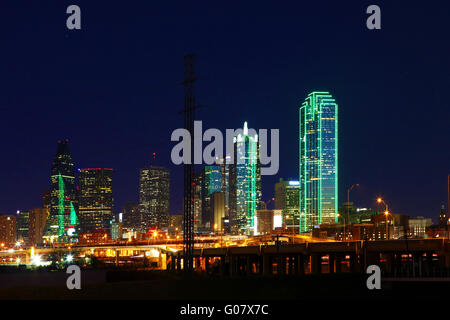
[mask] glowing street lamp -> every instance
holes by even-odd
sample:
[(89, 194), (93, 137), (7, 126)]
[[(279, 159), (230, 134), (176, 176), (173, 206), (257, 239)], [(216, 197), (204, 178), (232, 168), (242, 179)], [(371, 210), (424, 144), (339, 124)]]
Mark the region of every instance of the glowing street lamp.
[(380, 197), (378, 198), (377, 199), (377, 203), (381, 204), (382, 202), (385, 206), (385, 210), (384, 215), (385, 213), (386, 235), (386, 240), (390, 239), (389, 238), (388, 229), (388, 222), (389, 208), (387, 203)]

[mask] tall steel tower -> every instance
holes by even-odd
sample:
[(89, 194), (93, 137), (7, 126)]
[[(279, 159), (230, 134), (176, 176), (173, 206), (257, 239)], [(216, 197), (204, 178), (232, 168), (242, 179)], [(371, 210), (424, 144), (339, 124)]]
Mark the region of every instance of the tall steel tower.
[(193, 160), (194, 148), (193, 144), (194, 138), (194, 118), (196, 106), (194, 84), (197, 79), (194, 72), (194, 67), (196, 58), (195, 54), (189, 54), (184, 57), (185, 74), (183, 83), (185, 91), (184, 111), (183, 109), (185, 129), (190, 133), (191, 138), (189, 143), (191, 152), (189, 163), (184, 163), (184, 263), (183, 267), (185, 272), (189, 272), (193, 271), (193, 259), (194, 237), (194, 190), (193, 186), (194, 180), (194, 167)]

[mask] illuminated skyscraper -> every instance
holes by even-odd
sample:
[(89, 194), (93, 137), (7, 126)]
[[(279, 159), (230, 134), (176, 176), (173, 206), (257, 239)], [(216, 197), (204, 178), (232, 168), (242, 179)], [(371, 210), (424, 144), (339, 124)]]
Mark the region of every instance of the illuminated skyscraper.
[(203, 181), (204, 171), (194, 175), (194, 184), (195, 184), (193, 189), (194, 191), (194, 231), (197, 232), (201, 231), (202, 227), (202, 217), (203, 203), (202, 205), (203, 197)]
[(236, 233), (240, 232), (250, 235), (254, 235), (254, 222), (255, 210), (260, 209), (261, 191), (261, 169), (259, 155), (259, 143), (257, 133), (249, 134), (249, 130), (247, 126), (247, 122), (245, 122), (242, 134), (240, 132), (234, 139), (234, 157), (233, 164), (229, 164), (229, 175), (230, 179), (229, 190), (229, 199), (231, 226), (231, 232)]
[(202, 202), (202, 222), (203, 226), (207, 229), (211, 229), (211, 224), (213, 220), (212, 199), (212, 194), (216, 192), (222, 192), (222, 167), (215, 165), (209, 165), (205, 166), (203, 174)]
[(44, 236), (45, 242), (69, 242), (76, 241), (76, 230), (78, 221), (75, 209), (77, 205), (75, 197), (75, 170), (68, 144), (68, 139), (62, 141), (58, 141), (58, 146), (51, 170), (50, 206), (50, 214), (47, 220)]
[(113, 217), (113, 195), (112, 191), (113, 175), (113, 169), (101, 168), (90, 168), (86, 169), (79, 169), (79, 209), (80, 233), (85, 233), (92, 232), (99, 229), (108, 230), (110, 229), (110, 223)]
[(28, 210), (19, 210), (17, 211), (16, 224), (17, 229), (16, 233), (17, 241), (21, 242), (28, 245), (29, 243), (29, 220), (30, 214)]
[(170, 174), (169, 169), (155, 166), (151, 166), (140, 170), (139, 197), (139, 211), (142, 218), (141, 225), (141, 230), (147, 230), (150, 228), (164, 228), (168, 227), (169, 214), (170, 184)]
[(337, 222), (338, 204), (338, 106), (329, 92), (311, 92), (305, 100), (299, 110), (299, 149), (300, 203), (300, 232), (310, 232), (317, 224)]
[(4, 215), (0, 215), (0, 244), (3, 244), (3, 246), (13, 246), (16, 242), (16, 216)]
[(42, 245), (42, 237), (44, 230), (45, 225), (48, 217), (48, 209), (44, 208), (37, 208), (29, 210), (29, 244), (33, 246)]
[(222, 176), (222, 192), (224, 192), (225, 196), (225, 215), (228, 216), (229, 214), (229, 196), (230, 180), (229, 178), (230, 168), (229, 164), (231, 159), (230, 155), (226, 155), (225, 157), (217, 159), (217, 165), (220, 165), (222, 170), (221, 174)]

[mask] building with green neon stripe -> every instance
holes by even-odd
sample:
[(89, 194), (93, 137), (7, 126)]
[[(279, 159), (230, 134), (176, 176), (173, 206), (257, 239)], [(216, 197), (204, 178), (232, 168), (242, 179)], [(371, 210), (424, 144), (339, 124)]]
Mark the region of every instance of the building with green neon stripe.
[(314, 227), (324, 223), (332, 223), (337, 222), (338, 216), (338, 105), (329, 92), (322, 92), (316, 91), (309, 94), (299, 109), (299, 174), (300, 190), (299, 195), (300, 217), (299, 232), (310, 232)]
[(77, 241), (77, 236), (78, 220), (76, 210), (77, 204), (76, 200), (75, 179), (75, 170), (68, 144), (68, 140), (58, 141), (58, 146), (51, 170), (50, 208), (50, 212), (46, 224), (43, 238), (46, 243), (57, 242), (73, 242)]
[(240, 233), (248, 235), (253, 235), (255, 231), (255, 216), (256, 210), (260, 209), (261, 195), (261, 169), (259, 153), (259, 144), (257, 132), (250, 133), (245, 121), (242, 133), (237, 134), (234, 139), (234, 150), (233, 163), (229, 165), (229, 177), (230, 181), (229, 192), (229, 199), (231, 226), (231, 233)]

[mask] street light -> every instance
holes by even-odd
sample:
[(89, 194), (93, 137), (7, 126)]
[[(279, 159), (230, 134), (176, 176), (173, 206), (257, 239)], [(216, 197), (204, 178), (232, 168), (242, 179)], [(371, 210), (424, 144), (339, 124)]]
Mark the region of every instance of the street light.
[(386, 240), (390, 239), (389, 238), (388, 229), (388, 221), (389, 209), (388, 205), (381, 197), (377, 198), (377, 203), (383, 203), (385, 206), (385, 213), (384, 211), (386, 222)]
[[(355, 187), (359, 187), (359, 184), (353, 184), (347, 191), (347, 223), (350, 223), (349, 216), (350, 199), (350, 191)], [(345, 233), (345, 224), (344, 226), (344, 235)]]

